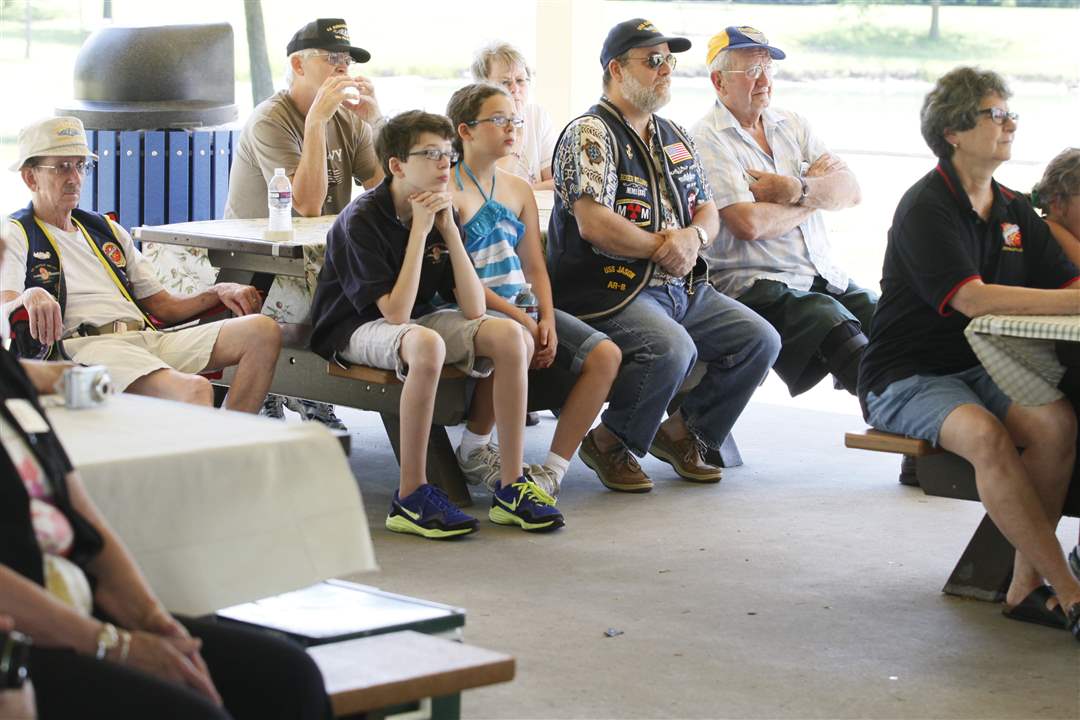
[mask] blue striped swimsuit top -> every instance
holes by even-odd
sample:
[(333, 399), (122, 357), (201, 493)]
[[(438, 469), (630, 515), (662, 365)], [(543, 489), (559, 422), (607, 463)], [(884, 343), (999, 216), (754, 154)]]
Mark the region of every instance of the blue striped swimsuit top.
[(455, 168), (455, 182), (459, 190), (463, 189), (461, 174), (462, 168), (486, 201), (463, 227), (465, 235), (464, 244), (482, 284), (512, 304), (526, 282), (516, 248), (525, 231), (525, 226), (508, 208), (494, 199), (495, 189), (495, 179), (493, 175), (490, 193), (485, 194), (474, 174), (465, 162), (461, 160)]

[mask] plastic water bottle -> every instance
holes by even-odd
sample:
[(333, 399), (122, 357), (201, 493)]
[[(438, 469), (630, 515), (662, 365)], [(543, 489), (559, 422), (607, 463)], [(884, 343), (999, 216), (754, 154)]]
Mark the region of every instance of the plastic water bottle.
[(268, 206), (269, 210), (268, 239), (291, 239), (292, 231), (292, 193), (291, 184), (283, 168), (276, 168), (273, 177), (268, 184)]
[(515, 299), (515, 305), (536, 322), (539, 322), (539, 317), (538, 300), (532, 291), (530, 283), (525, 283), (523, 287)]

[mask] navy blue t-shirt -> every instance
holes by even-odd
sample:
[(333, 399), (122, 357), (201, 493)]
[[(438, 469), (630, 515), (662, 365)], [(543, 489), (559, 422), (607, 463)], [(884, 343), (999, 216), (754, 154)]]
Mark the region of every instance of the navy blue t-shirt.
[(867, 392), (881, 393), (889, 384), (916, 374), (929, 375), (953, 374), (975, 366), (979, 361), (962, 333), (971, 319), (952, 309), (948, 304), (963, 284), (979, 278), (983, 283), (1048, 289), (1065, 287), (1078, 279), (1078, 269), (1069, 262), (1045, 224), (1024, 196), (993, 182), (993, 202), (987, 221), (977, 215), (949, 160), (944, 160), (904, 194), (893, 217), (883, 266), (882, 293), (872, 320), (870, 339), (860, 365), (859, 393), (864, 402)]
[[(404, 262), (410, 229), (397, 218), (390, 189), (392, 177), (387, 177), (378, 186), (353, 200), (337, 218), (327, 235), (325, 260), (319, 275), (311, 309), (313, 328), (310, 345), (315, 352), (328, 359), (346, 346), (353, 333), (360, 325), (383, 317), (375, 301), (392, 291)], [(419, 286), (411, 314), (413, 319), (434, 311), (433, 299), (437, 292), (444, 302), (453, 300), (454, 277), (447, 246), (440, 232), (433, 227), (427, 238), (420, 274)], [(460, 221), (455, 212), (454, 219), (460, 230)]]

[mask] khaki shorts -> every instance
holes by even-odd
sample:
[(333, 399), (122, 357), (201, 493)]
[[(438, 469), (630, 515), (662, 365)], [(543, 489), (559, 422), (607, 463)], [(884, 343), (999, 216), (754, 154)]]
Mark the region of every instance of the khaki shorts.
[(400, 354), (401, 339), (407, 332), (419, 326), (433, 330), (443, 339), (446, 349), (444, 364), (450, 365), (473, 377), (485, 377), (491, 374), (493, 366), (489, 358), (476, 358), (474, 342), (476, 333), (484, 322), (493, 318), (486, 315), (469, 321), (459, 310), (437, 310), (403, 324), (392, 324), (383, 319), (371, 321), (358, 327), (351, 336), (347, 345), (338, 355), (349, 362), (384, 369), (392, 369), (403, 383), (407, 370)]
[(75, 362), (90, 365), (104, 365), (108, 370), (115, 388), (121, 392), (139, 378), (161, 369), (171, 369), (190, 374), (199, 373), (206, 369), (221, 328), (226, 320), (170, 332), (136, 331), (113, 334), (65, 339), (63, 343), (65, 350)]

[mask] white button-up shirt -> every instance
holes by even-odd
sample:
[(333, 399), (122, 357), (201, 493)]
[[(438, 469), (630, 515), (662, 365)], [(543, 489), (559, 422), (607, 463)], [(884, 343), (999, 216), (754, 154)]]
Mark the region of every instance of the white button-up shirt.
[[(719, 210), (736, 203), (756, 202), (749, 186), (754, 180), (745, 171), (751, 169), (782, 175), (801, 177), (812, 162), (828, 151), (825, 145), (814, 135), (805, 119), (793, 112), (766, 108), (762, 116), (766, 138), (773, 154), (769, 157), (723, 104), (716, 100), (710, 111), (694, 124), (691, 131), (713, 192), (713, 198)], [(720, 292), (733, 297), (740, 295), (759, 279), (777, 280), (796, 290), (808, 291), (816, 275), (823, 277), (833, 292), (843, 291), (848, 286), (849, 276), (833, 259), (821, 211), (817, 210), (789, 232), (780, 236), (753, 241), (738, 240), (722, 220), (717, 238), (703, 253), (710, 264), (710, 280)]]

